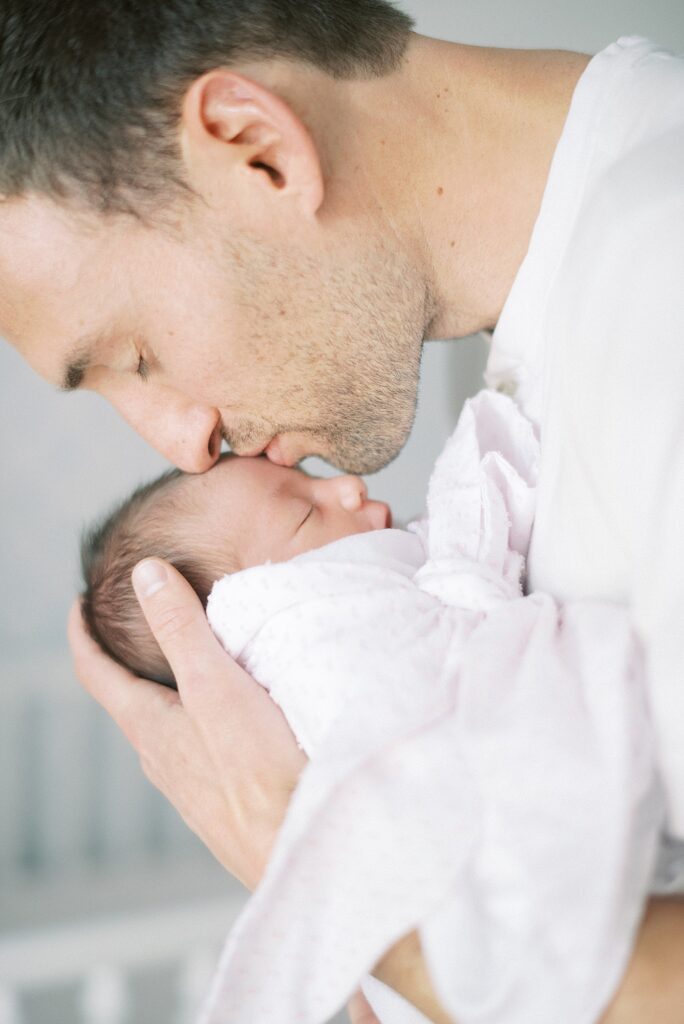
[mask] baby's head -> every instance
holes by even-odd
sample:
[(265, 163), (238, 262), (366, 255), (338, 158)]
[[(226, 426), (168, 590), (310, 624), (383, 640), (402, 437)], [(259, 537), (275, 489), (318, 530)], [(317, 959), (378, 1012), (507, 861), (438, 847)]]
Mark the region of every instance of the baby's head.
[(143, 677), (174, 685), (172, 671), (148, 628), (132, 588), (131, 572), (139, 560), (153, 555), (171, 562), (188, 579), (205, 606), (214, 581), (227, 574), (271, 561), (283, 561), (347, 536), (391, 526), (390, 511), (385, 504), (368, 500), (365, 484), (357, 477), (314, 478), (297, 469), (276, 466), (264, 458), (240, 458), (226, 454), (207, 474), (191, 475), (173, 471), (140, 488), (102, 522), (84, 534), (81, 551), (84, 582), (83, 615), (91, 635), (111, 657)]

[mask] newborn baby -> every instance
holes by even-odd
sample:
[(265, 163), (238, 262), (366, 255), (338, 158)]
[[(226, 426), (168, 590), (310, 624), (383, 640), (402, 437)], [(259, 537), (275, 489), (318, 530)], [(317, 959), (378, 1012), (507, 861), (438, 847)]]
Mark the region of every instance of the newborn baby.
[[(205, 477), (172, 476), (140, 492), (86, 544), (87, 612), (93, 633), (118, 658), (148, 675), (169, 676), (142, 623), (128, 580), (134, 562), (147, 554), (168, 557), (189, 577), (204, 600), (209, 592), (208, 617), (222, 644), (278, 702), (309, 758), (263, 879), (227, 943), (202, 1022), (321, 1024), (338, 1010), (388, 947), (416, 928), (439, 999), (458, 1024), (596, 1024), (624, 973), (648, 888), (663, 813), (642, 689), (640, 658), (624, 610), (599, 603), (559, 606), (545, 594), (523, 595), (524, 558), (532, 530), (539, 445), (531, 427), (507, 397), (484, 391), (467, 405), (431, 477), (426, 516), (409, 531), (391, 529), (387, 507), (367, 500), (363, 483), (349, 476), (322, 482), (259, 460), (227, 459)], [(366, 990), (384, 1022), (417, 1020), (390, 992)]]
[(155, 555), (174, 564), (189, 581), (205, 605), (214, 582), (225, 575), (261, 564), (284, 561), (347, 536), (391, 526), (391, 512), (386, 504), (368, 500), (366, 486), (360, 478), (352, 476), (316, 479), (298, 470), (276, 466), (264, 458), (246, 458), (224, 455), (213, 470), (200, 476), (173, 471), (138, 489), (102, 523), (84, 535), (81, 552), (84, 581), (83, 614), (91, 634), (108, 654), (140, 676), (175, 686), (171, 670), (145, 622), (131, 584), (131, 569), (144, 557)]

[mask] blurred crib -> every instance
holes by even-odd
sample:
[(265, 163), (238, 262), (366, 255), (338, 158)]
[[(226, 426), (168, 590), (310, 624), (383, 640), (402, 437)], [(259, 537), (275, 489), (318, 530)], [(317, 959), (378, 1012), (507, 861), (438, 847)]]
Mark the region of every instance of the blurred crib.
[(75, 684), (66, 653), (3, 664), (2, 707), (0, 718), (0, 1024), (189, 1024), (195, 1017), (225, 935), (244, 902), (244, 893), (215, 862), (144, 778), (133, 754), (105, 714)]

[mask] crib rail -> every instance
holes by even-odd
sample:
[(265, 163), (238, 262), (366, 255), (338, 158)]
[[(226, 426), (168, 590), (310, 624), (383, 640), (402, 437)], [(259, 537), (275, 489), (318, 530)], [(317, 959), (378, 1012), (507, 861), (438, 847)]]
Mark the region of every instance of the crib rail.
[[(0, 1024), (180, 1024), (190, 1024), (201, 1001), (221, 943), (245, 900), (244, 890), (230, 879), (142, 774), (135, 755), (107, 715), (76, 684), (66, 650), (32, 652), (2, 665), (0, 732)], [(151, 1011), (148, 979), (156, 974), (165, 978), (159, 986), (174, 990)], [(146, 989), (147, 1009), (141, 1009), (140, 989)]]
[(0, 1024), (31, 1024), (26, 1008), (28, 998), (38, 990), (47, 991), (73, 986), (74, 1024), (138, 1024), (139, 1019), (133, 996), (132, 978), (166, 965), (173, 969), (175, 991), (171, 1000), (174, 1016), (163, 1018), (171, 1024), (191, 1024), (205, 994), (223, 938), (242, 907), (242, 898), (232, 898), (217, 900), (207, 900), (144, 913), (132, 913), (45, 929), (27, 931), (0, 937)]
[(192, 1024), (205, 994), (222, 943), (246, 899), (246, 890), (231, 880), (144, 777), (129, 745), (105, 713), (76, 685), (67, 651), (33, 652), (0, 667), (0, 1024)]
[(2, 665), (0, 732), (0, 879), (28, 873), (37, 877), (74, 870), (87, 870), (150, 858), (174, 858), (197, 855), (201, 845), (143, 776), (135, 754), (109, 717), (75, 682), (68, 651), (61, 649), (26, 656)]

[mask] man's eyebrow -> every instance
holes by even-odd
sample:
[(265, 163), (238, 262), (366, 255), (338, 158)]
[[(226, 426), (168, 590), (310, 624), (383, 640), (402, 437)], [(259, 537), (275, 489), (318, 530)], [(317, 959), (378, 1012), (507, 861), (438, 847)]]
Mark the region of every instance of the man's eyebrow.
[(68, 357), (63, 371), (59, 388), (62, 392), (72, 392), (78, 390), (81, 386), (87, 370), (93, 362), (93, 354), (102, 344), (104, 340), (103, 335), (85, 337), (79, 340)]

